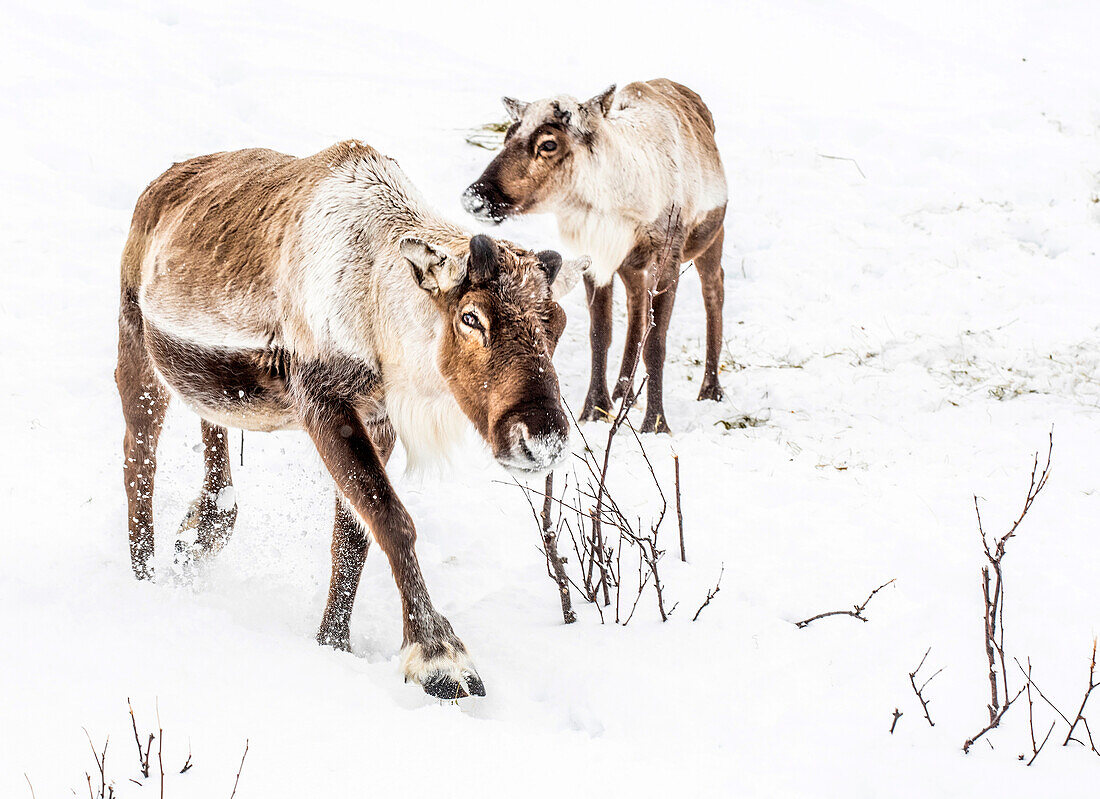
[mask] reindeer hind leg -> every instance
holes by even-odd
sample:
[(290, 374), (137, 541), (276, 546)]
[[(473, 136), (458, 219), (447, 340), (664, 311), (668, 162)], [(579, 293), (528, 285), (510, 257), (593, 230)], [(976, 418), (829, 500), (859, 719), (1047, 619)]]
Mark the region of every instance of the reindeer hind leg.
[(120, 309), (118, 359), (115, 375), (126, 427), (123, 443), (124, 458), (123, 469), (125, 490), (127, 495), (129, 539), (132, 570), (138, 579), (150, 579), (154, 576), (150, 562), (154, 552), (154, 534), (152, 504), (156, 466), (157, 444), (169, 402), (169, 395), (156, 376), (144, 345), (142, 315), (133, 292), (124, 290)]
[(369, 533), (337, 489), (336, 496), (336, 508), (332, 546), (332, 572), (327, 601), (317, 638), (319, 644), (343, 651), (350, 651), (350, 620), (360, 577), (364, 566), (370, 543)]
[(204, 478), (200, 494), (191, 504), (177, 534), (176, 551), (176, 562), (179, 567), (193, 560), (215, 556), (227, 544), (232, 534), (238, 511), (231, 473), (227, 429), (203, 419), (201, 425), (204, 459)]
[(700, 279), (706, 314), (706, 356), (703, 379), (697, 400), (722, 401), (724, 394), (718, 379), (719, 357), (722, 341), (722, 313), (724, 301), (724, 273), (721, 262), (724, 237), (724, 229), (720, 229), (710, 246), (694, 260)]

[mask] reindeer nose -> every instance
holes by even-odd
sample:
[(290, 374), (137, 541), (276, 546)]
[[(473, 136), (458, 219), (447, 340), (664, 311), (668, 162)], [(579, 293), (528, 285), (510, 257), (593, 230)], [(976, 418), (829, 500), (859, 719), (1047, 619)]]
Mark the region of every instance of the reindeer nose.
[(473, 184), (464, 191), (462, 195), (462, 204), (464, 209), (473, 216), (484, 221), (491, 221), (491, 211), (489, 203), (479, 190), (478, 184)]
[(569, 450), (569, 429), (567, 420), (561, 410), (555, 409), (551, 412), (525, 415), (521, 418), (514, 417), (503, 425), (503, 447), (499, 448), (496, 456), (503, 466), (529, 472), (547, 471), (558, 465), (567, 457)]
[(484, 222), (498, 224), (504, 220), (506, 214), (505, 209), (511, 205), (493, 186), (479, 181), (468, 187), (462, 194), (462, 204), (464, 209), (476, 218)]
[(518, 448), (529, 463), (532, 470), (539, 471), (548, 470), (561, 463), (565, 456), (568, 448), (568, 437), (560, 432), (538, 435), (532, 435), (526, 423), (520, 422), (513, 428)]

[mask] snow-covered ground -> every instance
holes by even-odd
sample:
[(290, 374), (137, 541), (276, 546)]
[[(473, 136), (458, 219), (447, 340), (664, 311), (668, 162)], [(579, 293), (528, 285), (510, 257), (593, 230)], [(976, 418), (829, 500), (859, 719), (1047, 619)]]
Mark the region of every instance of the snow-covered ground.
[[(513, 3), (242, 5), (6, 3), (0, 13), (0, 204), (4, 526), (0, 571), (0, 795), (54, 797), (82, 791), (93, 762), (83, 730), (110, 741), (107, 770), (120, 797), (157, 795), (153, 783), (138, 788), (127, 696), (146, 729), (160, 706), (168, 797), (229, 796), (246, 738), (251, 742), (236, 796), (1086, 796), (1096, 791), (1100, 758), (1078, 746), (1062, 747), (1064, 722), (1031, 768), (1026, 704), (964, 757), (960, 744), (989, 720), (974, 493), (990, 531), (1004, 532), (1022, 506), (1032, 459), (1054, 425), (1054, 474), (1005, 555), (1007, 650), (1033, 664), (1036, 683), (1069, 715), (1080, 701), (1100, 617), (1100, 276), (1100, 75), (1094, 43), (1100, 20), (1095, 3), (820, 3)], [(400, 453), (390, 470), (419, 528), (419, 553), (434, 599), (470, 647), (489, 693), (485, 699), (442, 705), (399, 679), (399, 602), (383, 556), (371, 553), (352, 622), (354, 656), (316, 647), (313, 639), (327, 588), (332, 486), (303, 434), (245, 434), (243, 467), (232, 435), (240, 514), (233, 541), (196, 587), (136, 583), (130, 574), (121, 473), (122, 420), (113, 383), (118, 258), (136, 195), (171, 162), (212, 151), (262, 145), (302, 155), (354, 136), (395, 157), (437, 207), (465, 225), (458, 196), (491, 156), (463, 142), (467, 129), (502, 116), (498, 96), (592, 95), (608, 84), (663, 75), (697, 88), (713, 110), (731, 188), (726, 237), (725, 402), (695, 403), (703, 348), (703, 308), (694, 272), (685, 274), (670, 335), (665, 404), (676, 435), (646, 440), (660, 477), (670, 486), (671, 452), (680, 455), (688, 564), (669, 553), (662, 574), (678, 611), (662, 625), (650, 594), (629, 627), (601, 626), (592, 607), (579, 605), (580, 622), (564, 627), (524, 498), (472, 440), (442, 476), (402, 477)], [(177, 407), (162, 438), (156, 507), (161, 554), (201, 481), (198, 422)], [(587, 385), (587, 319), (580, 290), (565, 301), (571, 322), (556, 357), (564, 394), (576, 409)], [(653, 496), (637, 446), (622, 439), (611, 469), (620, 500), (648, 508)], [(506, 224), (498, 233), (535, 246), (557, 246), (552, 221), (536, 217)], [(838, 616), (796, 630), (794, 620), (854, 604), (893, 577), (867, 609), (868, 623)], [(907, 676), (929, 647), (931, 714), (926, 723)], [(724, 564), (722, 590), (696, 622), (690, 621)], [(1055, 716), (1040, 702), (1034, 723), (1041, 736)], [(1100, 734), (1100, 696), (1092, 697), (1093, 731)], [(761, 425), (725, 427), (745, 414)], [(190, 746), (195, 767), (179, 775)]]

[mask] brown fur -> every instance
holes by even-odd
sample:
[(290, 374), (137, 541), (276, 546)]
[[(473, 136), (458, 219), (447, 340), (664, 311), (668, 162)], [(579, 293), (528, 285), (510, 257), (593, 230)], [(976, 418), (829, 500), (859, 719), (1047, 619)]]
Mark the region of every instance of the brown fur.
[[(570, 244), (594, 255), (593, 271), (585, 279), (591, 320), (592, 374), (582, 419), (602, 418), (609, 412), (611, 401), (626, 392), (640, 353), (648, 374), (648, 398), (642, 430), (668, 430), (663, 407), (663, 367), (665, 344), (681, 263), (694, 260), (699, 271), (707, 317), (706, 363), (699, 399), (722, 399), (718, 372), (723, 294), (721, 256), (725, 210), (725, 180), (715, 141), (713, 116), (697, 93), (675, 82), (662, 79), (629, 84), (617, 93), (613, 88), (582, 103), (564, 95), (528, 104), (504, 98), (513, 122), (501, 151), (464, 195), (466, 209), (483, 219), (497, 222), (516, 214), (545, 211), (555, 212), (563, 235)], [(628, 330), (615, 395), (609, 395), (605, 371), (611, 336), (611, 298), (610, 275), (617, 272), (627, 291)], [(615, 252), (615, 263), (599, 263), (601, 242), (612, 242), (603, 249)]]
[(223, 547), (235, 521), (225, 424), (263, 430), (302, 427), (311, 436), (337, 487), (332, 580), (318, 641), (347, 649), (355, 591), (368, 547), (368, 529), (389, 559), (403, 602), (404, 641), (412, 656), (406, 675), (436, 695), (459, 696), (484, 690), (449, 622), (433, 608), (415, 557), (415, 527), (385, 474), (397, 435), (392, 414), (404, 407), (404, 435), (415, 436), (454, 403), (473, 422), (500, 459), (517, 468), (544, 468), (563, 453), (568, 430), (550, 357), (565, 320), (549, 289), (561, 258), (466, 234), (431, 214), (393, 161), (359, 142), (346, 142), (309, 158), (297, 159), (267, 150), (220, 153), (175, 165), (149, 186), (138, 201), (122, 262), (117, 379), (125, 418), (124, 465), (133, 570), (139, 578), (150, 577), (154, 545), (152, 501), (157, 441), (171, 394), (179, 397), (202, 416), (205, 474), (202, 490), (183, 525), (197, 530), (193, 548), (180, 547), (186, 565)]

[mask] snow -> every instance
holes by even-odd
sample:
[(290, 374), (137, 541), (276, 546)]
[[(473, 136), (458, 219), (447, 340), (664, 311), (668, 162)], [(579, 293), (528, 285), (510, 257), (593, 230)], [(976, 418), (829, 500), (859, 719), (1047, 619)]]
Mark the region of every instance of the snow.
[[(1100, 759), (1079, 747), (1061, 747), (1064, 723), (1031, 768), (1026, 705), (964, 757), (960, 744), (988, 721), (975, 493), (989, 531), (1006, 531), (1023, 503), (1032, 458), (1054, 426), (1054, 473), (1006, 554), (1006, 645), (1067, 714), (1079, 704), (1100, 619), (1097, 547), (1100, 374), (1100, 230), (1100, 78), (1093, 41), (1100, 14), (1094, 3), (755, 3), (525, 5), (502, 1), (468, 5), (121, 4), (5, 6), (0, 54), (2, 309), (5, 546), (0, 565), (0, 795), (52, 797), (80, 789), (93, 765), (83, 727), (99, 745), (109, 733), (108, 771), (120, 796), (156, 795), (155, 779), (139, 789), (126, 698), (147, 730), (160, 707), (168, 797), (229, 795), (246, 738), (251, 744), (236, 796), (341, 796), (354, 792), (450, 795), (771, 796), (1087, 795), (1096, 783)], [(731, 191), (726, 237), (725, 402), (695, 403), (703, 353), (703, 309), (694, 272), (685, 273), (670, 334), (665, 404), (675, 435), (645, 440), (662, 482), (670, 487), (673, 451), (680, 457), (688, 563), (680, 564), (670, 530), (661, 573), (677, 612), (662, 625), (650, 593), (628, 628), (605, 626), (575, 597), (579, 623), (565, 627), (525, 499), (471, 437), (441, 476), (405, 477), (400, 451), (390, 469), (418, 527), (418, 554), (435, 602), (468, 646), (489, 696), (445, 705), (400, 680), (400, 604), (383, 556), (370, 554), (352, 620), (352, 655), (319, 648), (313, 641), (328, 587), (331, 483), (302, 433), (258, 434), (230, 434), (238, 515), (235, 537), (195, 585), (139, 584), (130, 575), (121, 474), (122, 420), (113, 383), (118, 260), (136, 195), (171, 162), (220, 149), (263, 146), (304, 155), (354, 136), (393, 156), (438, 209), (476, 231), (459, 198), (490, 157), (462, 141), (467, 130), (504, 115), (499, 96), (593, 95), (609, 84), (664, 75), (697, 89), (713, 109)], [(170, 561), (176, 526), (202, 483), (197, 420), (175, 406), (161, 440), (156, 502), (159, 564)], [(566, 399), (578, 410), (587, 384), (587, 323), (581, 290), (563, 300), (571, 321), (554, 358)], [(611, 468), (616, 495), (643, 514), (655, 501), (637, 445), (620, 439)], [(552, 219), (531, 216), (494, 231), (535, 247), (559, 247)], [(907, 676), (930, 646), (927, 669), (945, 669), (928, 688), (935, 728), (925, 723)], [(798, 630), (792, 622), (826, 610), (847, 608), (893, 577), (867, 608), (868, 623), (837, 616)], [(693, 624), (690, 619), (725, 565), (721, 591)], [(616, 352), (624, 329), (621, 291), (616, 300)], [(607, 427), (589, 422), (584, 434), (601, 442)], [(1037, 733), (1054, 717), (1035, 705)], [(725, 428), (743, 414), (762, 424)], [(179, 775), (190, 746), (195, 767)]]

